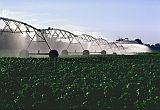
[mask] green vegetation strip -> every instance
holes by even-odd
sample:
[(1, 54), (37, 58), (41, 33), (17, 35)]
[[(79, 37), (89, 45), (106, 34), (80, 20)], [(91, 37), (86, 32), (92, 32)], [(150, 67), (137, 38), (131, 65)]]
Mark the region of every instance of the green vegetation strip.
[(101, 56), (65, 58), (49, 59), (51, 58), (0, 58), (0, 110), (55, 110), (63, 109), (82, 110), (88, 109), (91, 110), (96, 109), (100, 110), (113, 109), (149, 109), (155, 110), (160, 108), (160, 55), (148, 55), (126, 56), (111, 56)]

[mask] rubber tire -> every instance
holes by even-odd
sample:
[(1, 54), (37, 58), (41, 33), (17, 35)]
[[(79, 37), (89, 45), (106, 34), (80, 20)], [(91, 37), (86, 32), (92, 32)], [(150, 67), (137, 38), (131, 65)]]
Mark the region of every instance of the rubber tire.
[(29, 53), (28, 50), (21, 50), (19, 54), (20, 57), (29, 57)]
[(68, 51), (67, 50), (63, 50), (61, 53), (61, 55), (68, 55)]
[(51, 50), (49, 53), (49, 57), (52, 58), (56, 58), (60, 55), (59, 54), (57, 50)]
[(113, 52), (113, 55), (117, 55), (117, 53), (115, 52)]
[(83, 55), (89, 55), (90, 54), (89, 50), (84, 50), (83, 53)]
[(101, 53), (101, 55), (106, 55), (106, 51), (104, 50), (102, 50)]

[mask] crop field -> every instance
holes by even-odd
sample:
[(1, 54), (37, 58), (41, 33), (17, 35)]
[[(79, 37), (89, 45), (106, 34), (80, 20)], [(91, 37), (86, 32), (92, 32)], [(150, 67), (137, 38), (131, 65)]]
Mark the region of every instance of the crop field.
[(125, 109), (134, 110), (138, 109), (159, 110), (160, 108), (160, 55), (143, 55), (127, 56), (110, 55), (106, 56), (77, 57), (69, 58), (57, 58), (53, 59), (49, 58), (0, 58), (0, 110), (65, 110), (99, 110), (114, 109), (118, 110)]

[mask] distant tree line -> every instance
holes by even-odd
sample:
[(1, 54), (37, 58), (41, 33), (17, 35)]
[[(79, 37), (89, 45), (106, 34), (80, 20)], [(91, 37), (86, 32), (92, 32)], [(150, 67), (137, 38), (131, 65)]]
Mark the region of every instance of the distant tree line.
[(135, 40), (137, 43), (145, 45), (149, 47), (150, 49), (151, 47), (151, 50), (155, 51), (159, 51), (160, 53), (160, 43), (152, 44), (144, 44), (141, 39), (135, 39)]
[(153, 45), (148, 44), (144, 44), (149, 47), (153, 50), (155, 51), (159, 51), (160, 53), (160, 43), (155, 43), (157, 44), (151, 44)]

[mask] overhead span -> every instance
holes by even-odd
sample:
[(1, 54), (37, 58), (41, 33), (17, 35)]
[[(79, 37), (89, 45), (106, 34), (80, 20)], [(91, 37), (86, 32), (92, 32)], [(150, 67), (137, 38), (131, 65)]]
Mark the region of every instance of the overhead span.
[[(44, 37), (45, 36), (47, 38), (54, 40), (54, 42), (59, 41), (63, 41), (64, 43), (64, 41), (68, 42), (68, 44), (66, 48), (65, 49), (67, 50), (75, 40), (77, 44), (78, 43), (81, 47), (83, 51), (84, 49), (81, 43), (77, 38), (78, 38), (78, 35), (76, 35), (68, 31), (60, 29), (54, 28), (50, 28), (50, 27), (47, 29), (40, 29), (40, 30)], [(55, 47), (52, 47), (56, 45), (54, 45), (50, 47), (53, 48)]]
[[(113, 48), (115, 47), (120, 51), (119, 47), (122, 47), (123, 49), (123, 46), (118, 46), (115, 42), (111, 43), (104, 39), (100, 38), (94, 38), (93, 36), (85, 34), (80, 35), (76, 35), (68, 31), (60, 29), (52, 28), (49, 27), (48, 29), (40, 29), (36, 28), (33, 26), (23, 22), (17, 20), (1, 17), (0, 18), (0, 31), (2, 34), (5, 33), (11, 33), (16, 34), (16, 33), (24, 35), (30, 38), (29, 43), (25, 50), (27, 50), (29, 49), (31, 44), (34, 42), (38, 43), (37, 44), (41, 43), (45, 44), (48, 48), (50, 50), (52, 50), (54, 48), (52, 44), (53, 43), (52, 39), (53, 40), (52, 38), (54, 38), (54, 41), (61, 40), (68, 40), (69, 44), (67, 48), (65, 49), (68, 49), (71, 44), (75, 41), (80, 45), (83, 50), (85, 50), (84, 47), (84, 42), (92, 44), (86, 49), (90, 50), (92, 46), (97, 46), (97, 50), (100, 51), (104, 50), (103, 46), (104, 47), (106, 48), (104, 49), (108, 49), (106, 47), (107, 45), (112, 52), (113, 52)], [(51, 42), (49, 43), (47, 40), (48, 38)]]
[(16, 33), (25, 35), (30, 38), (30, 41), (27, 47), (26, 48), (27, 51), (30, 46), (33, 40), (37, 37), (39, 37), (41, 40), (42, 41), (45, 43), (46, 43), (47, 47), (51, 50), (51, 49), (47, 42), (46, 41), (45, 37), (43, 35), (40, 30), (40, 29), (35, 28), (35, 27), (23, 22), (12, 19), (1, 17), (0, 18), (0, 23), (1, 27), (0, 25), (0, 30), (2, 34), (6, 32), (8, 33), (12, 33), (15, 34), (13, 33), (17, 34)]

